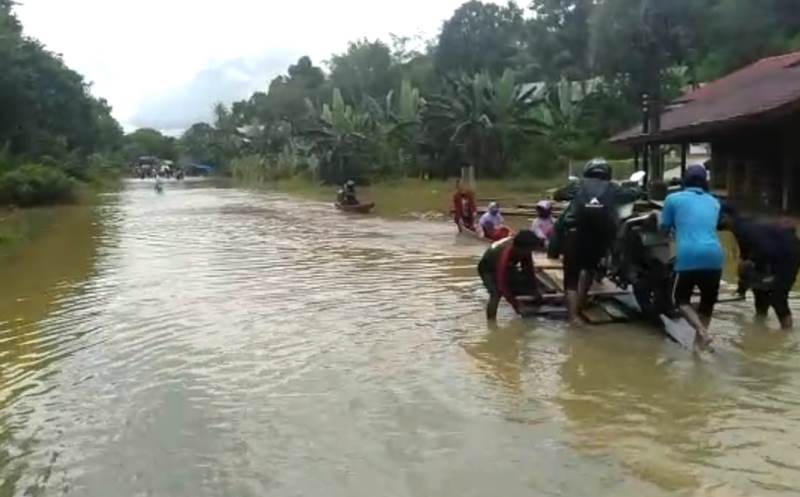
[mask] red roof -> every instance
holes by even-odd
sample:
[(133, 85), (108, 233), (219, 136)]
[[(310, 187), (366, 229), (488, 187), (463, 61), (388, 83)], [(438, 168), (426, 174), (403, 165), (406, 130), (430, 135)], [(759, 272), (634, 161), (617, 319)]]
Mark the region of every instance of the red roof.
[[(669, 106), (662, 114), (661, 131), (646, 138), (658, 141), (681, 138), (698, 138), (700, 134), (734, 124), (746, 118), (761, 117), (784, 109), (791, 104), (800, 101), (800, 51), (764, 59), (695, 90), (688, 92)], [(640, 125), (612, 137), (610, 141), (620, 143), (646, 141)]]

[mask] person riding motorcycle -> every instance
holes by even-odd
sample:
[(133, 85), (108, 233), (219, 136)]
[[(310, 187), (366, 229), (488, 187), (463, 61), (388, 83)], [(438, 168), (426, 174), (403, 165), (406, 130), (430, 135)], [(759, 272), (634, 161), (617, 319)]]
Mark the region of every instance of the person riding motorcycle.
[(562, 251), (564, 256), (564, 287), (566, 292), (568, 312), (570, 320), (575, 321), (586, 298), (601, 261), (609, 251), (614, 243), (619, 222), (617, 208), (621, 205), (635, 201), (641, 195), (637, 188), (622, 187), (611, 181), (612, 177), (612, 167), (605, 159), (597, 158), (590, 161), (585, 165), (582, 178), (562, 191), (562, 198), (569, 199), (570, 203), (556, 225), (556, 234), (548, 249), (548, 255), (552, 258), (557, 258)]

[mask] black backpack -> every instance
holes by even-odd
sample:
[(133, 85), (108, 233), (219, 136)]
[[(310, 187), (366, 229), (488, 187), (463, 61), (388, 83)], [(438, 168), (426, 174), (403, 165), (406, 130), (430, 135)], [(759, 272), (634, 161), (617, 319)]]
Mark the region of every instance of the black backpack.
[(614, 190), (610, 182), (591, 178), (583, 179), (577, 194), (573, 200), (574, 204), (575, 227), (582, 236), (592, 237), (585, 239), (605, 244), (609, 243), (614, 236), (616, 227), (614, 210), (615, 206)]

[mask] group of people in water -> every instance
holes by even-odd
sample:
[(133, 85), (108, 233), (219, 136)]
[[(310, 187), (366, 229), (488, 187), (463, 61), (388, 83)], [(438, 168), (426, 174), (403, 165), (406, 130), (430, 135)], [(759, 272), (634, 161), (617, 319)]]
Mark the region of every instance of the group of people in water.
[[(459, 181), (453, 196), (452, 212), (459, 231), (470, 230), (494, 242), (479, 261), (478, 272), (490, 296), (487, 311), (488, 320), (495, 319), (499, 302), (504, 298), (519, 313), (519, 296), (528, 295), (535, 301), (540, 297), (532, 254), (536, 251), (546, 251), (550, 259), (563, 258), (563, 271), (568, 317), (577, 322), (584, 306), (602, 261), (615, 243), (620, 223), (618, 212), (620, 206), (631, 203), (642, 197), (639, 186), (622, 186), (612, 180), (612, 167), (604, 159), (594, 159), (585, 166), (582, 177), (560, 191), (560, 199), (570, 202), (557, 220), (553, 220), (552, 203), (543, 200), (536, 205), (537, 217), (530, 228), (514, 233), (505, 225), (498, 203), (491, 203), (486, 212), (476, 221), (475, 195)], [(757, 316), (764, 317), (773, 308), (783, 329), (793, 327), (789, 296), (800, 268), (800, 242), (794, 227), (779, 221), (756, 220), (743, 216), (731, 205), (722, 203), (709, 192), (708, 173), (703, 165), (691, 165), (685, 172), (680, 190), (667, 196), (660, 213), (654, 212), (651, 216), (653, 227), (673, 236), (675, 241), (674, 278), (671, 305), (696, 329), (697, 345), (703, 349), (713, 342), (708, 330), (719, 295), (725, 255), (718, 234), (718, 230), (730, 230), (736, 239), (740, 254), (738, 293), (743, 297), (750, 290), (754, 295)], [(701, 295), (697, 311), (690, 302), (696, 291)]]

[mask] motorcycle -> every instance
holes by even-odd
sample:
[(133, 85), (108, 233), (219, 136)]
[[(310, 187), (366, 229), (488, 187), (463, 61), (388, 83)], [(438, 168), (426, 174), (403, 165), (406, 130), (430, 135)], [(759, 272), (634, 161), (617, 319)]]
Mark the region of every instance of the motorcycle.
[(635, 214), (633, 203), (622, 207), (619, 212), (621, 220), (616, 240), (606, 263), (606, 276), (623, 290), (631, 290), (642, 317), (648, 322), (660, 328), (671, 339), (687, 348), (694, 347), (696, 331), (686, 319), (682, 317), (672, 297), (675, 274), (669, 235), (660, 230), (658, 226), (658, 214), (653, 211), (643, 214)]

